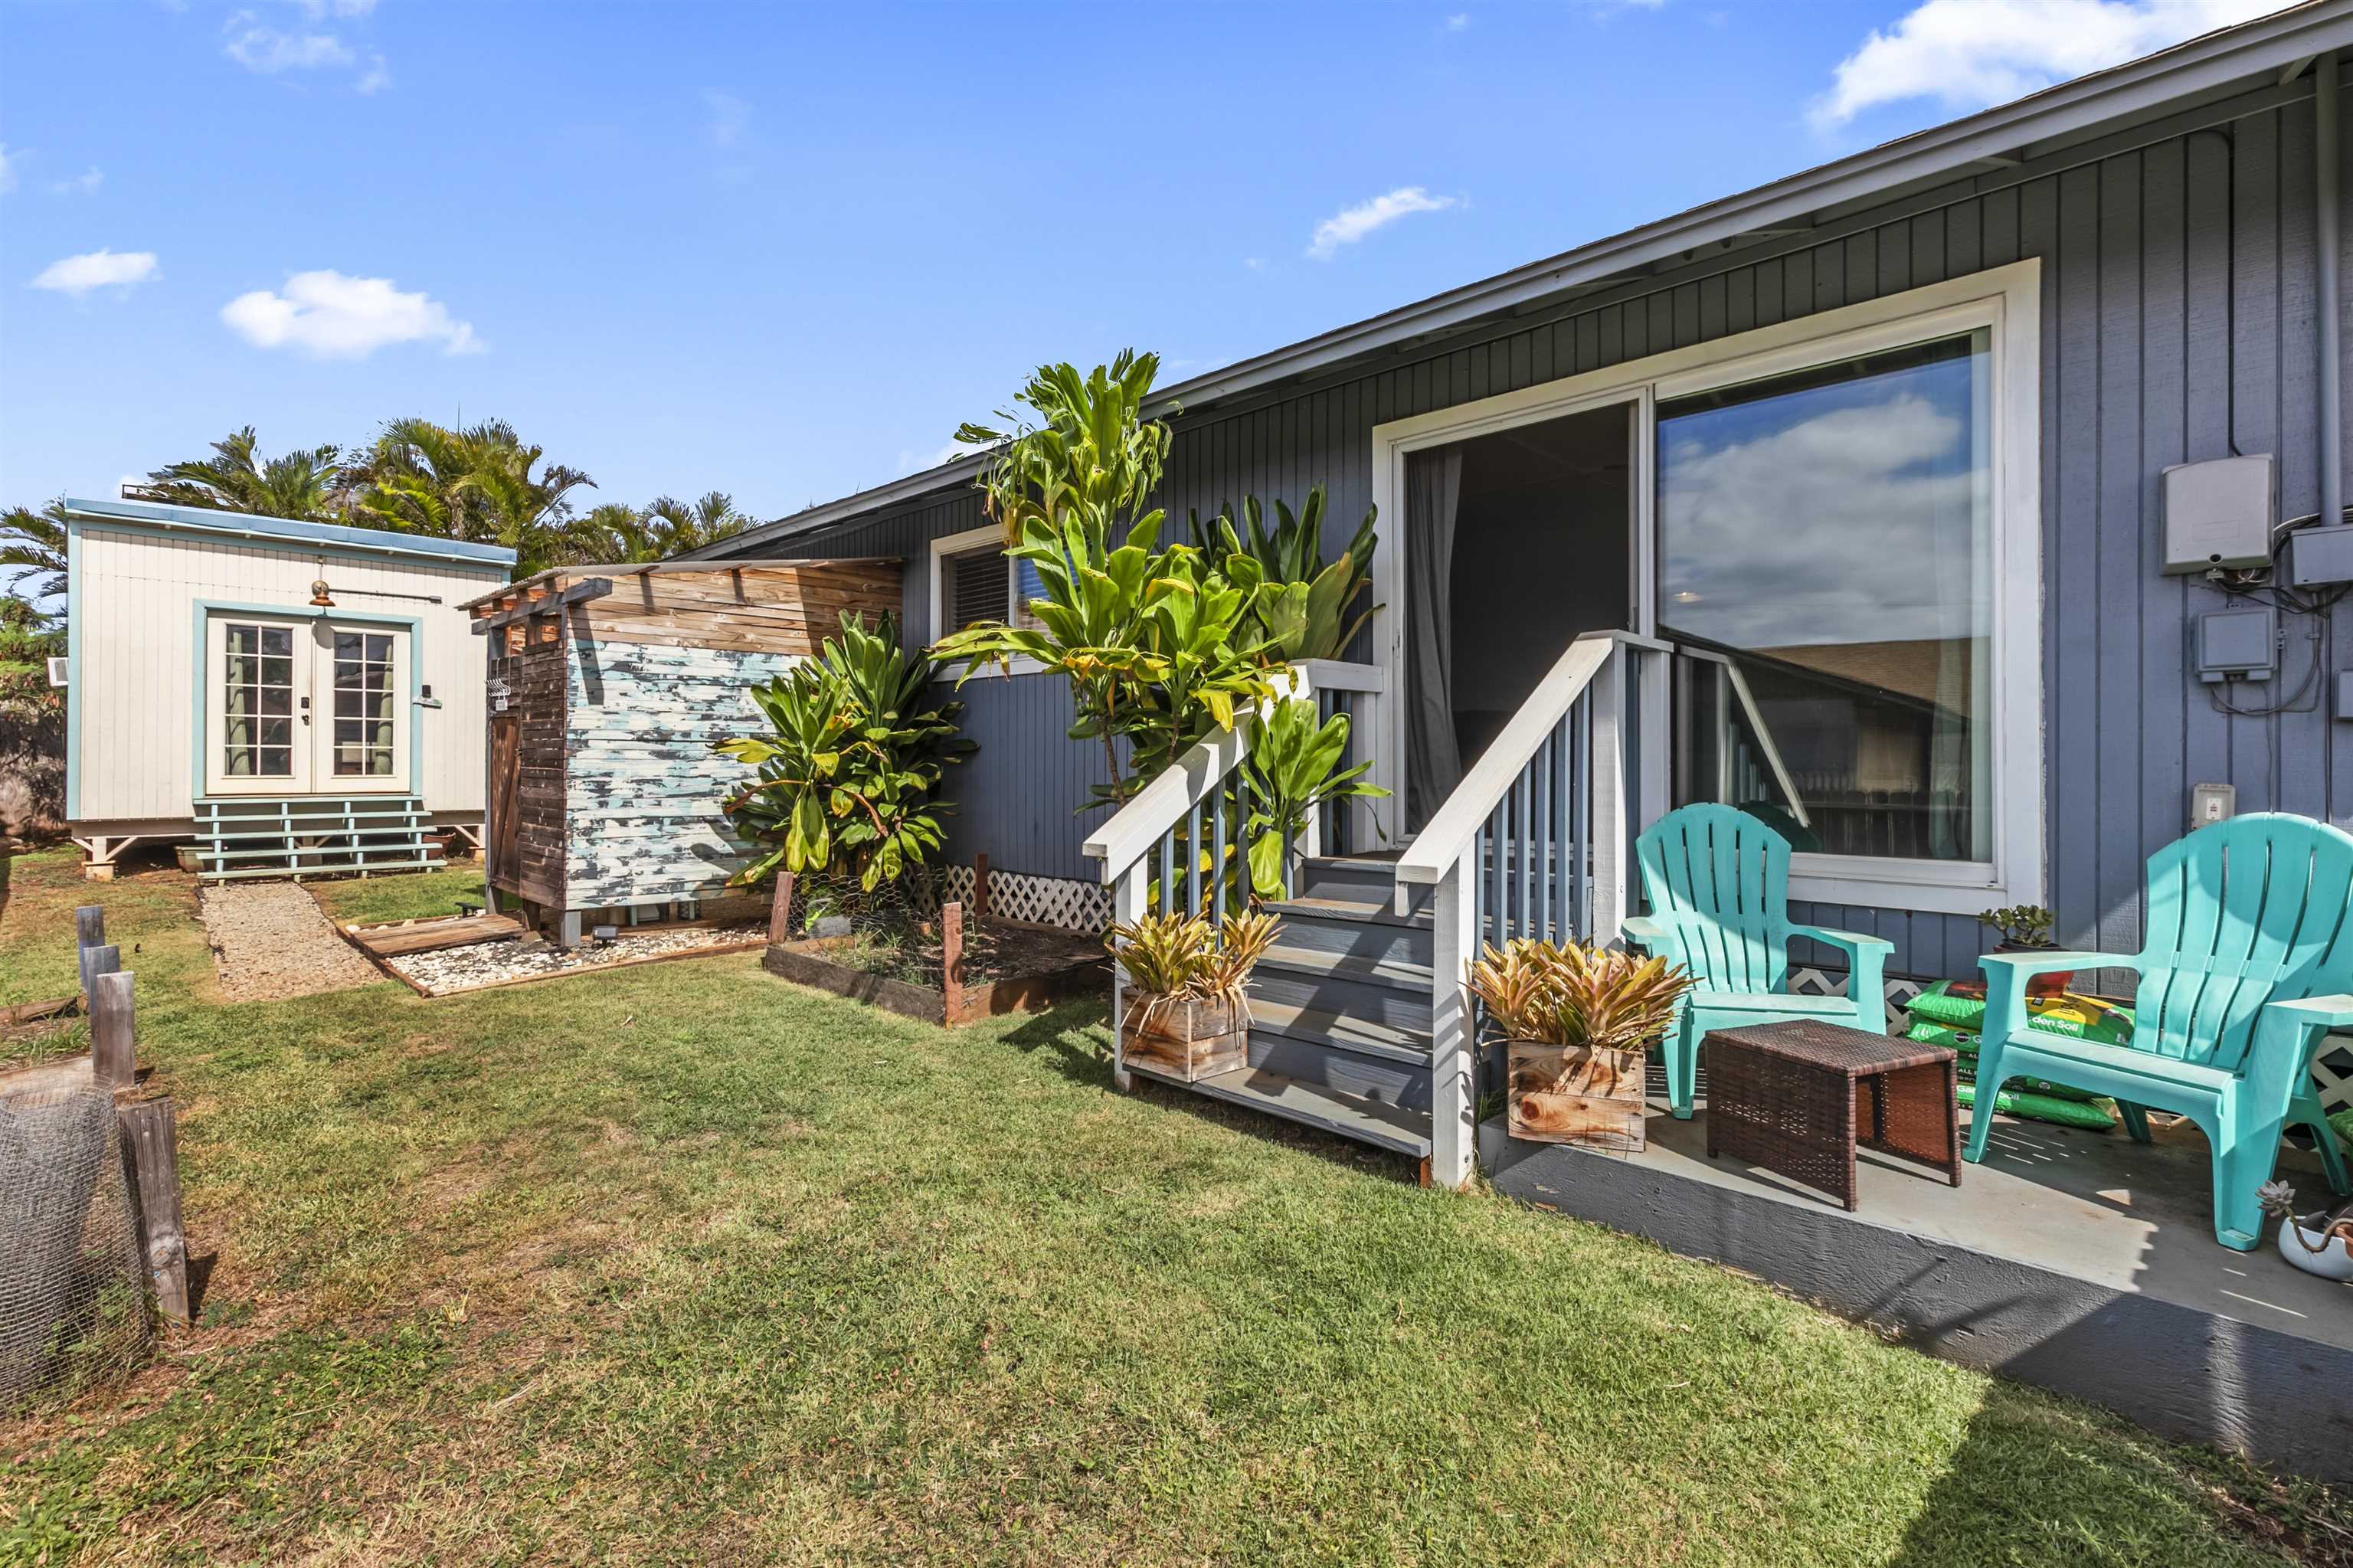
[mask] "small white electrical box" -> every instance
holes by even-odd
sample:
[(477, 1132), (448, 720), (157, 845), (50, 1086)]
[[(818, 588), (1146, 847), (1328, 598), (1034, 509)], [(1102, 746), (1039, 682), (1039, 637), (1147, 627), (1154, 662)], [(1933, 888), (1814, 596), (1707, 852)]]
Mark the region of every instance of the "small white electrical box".
[(66, 656), (49, 656), (47, 661), (48, 684), (52, 687), (65, 687), (69, 683), (69, 662)]
[(2227, 458), (2168, 467), (2162, 471), (2165, 526), (2165, 572), (2170, 575), (2268, 566), (2275, 502), (2274, 458), (2266, 454)]
[(2230, 820), (2235, 813), (2235, 786), (2222, 783), (2202, 783), (2192, 786), (2190, 830)]

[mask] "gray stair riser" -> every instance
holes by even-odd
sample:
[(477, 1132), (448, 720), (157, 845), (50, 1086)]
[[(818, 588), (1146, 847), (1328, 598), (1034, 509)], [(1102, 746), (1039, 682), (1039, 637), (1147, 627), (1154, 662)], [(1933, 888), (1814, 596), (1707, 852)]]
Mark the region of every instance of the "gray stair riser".
[(1368, 980), (1332, 975), (1318, 976), (1261, 967), (1251, 975), (1247, 990), (1253, 1000), (1323, 1011), (1427, 1036), (1431, 1027), (1431, 999), (1428, 989), (1404, 989)]
[(1316, 951), (1344, 955), (1367, 962), (1419, 964), (1427, 967), (1434, 949), (1434, 937), (1428, 927), (1348, 919), (1341, 916), (1283, 912), (1281, 944)]
[(1251, 1067), (1261, 1067), (1309, 1084), (1409, 1109), (1428, 1110), (1431, 1104), (1431, 1075), (1428, 1068), (1360, 1056), (1341, 1049), (1252, 1031), (1248, 1046), (1248, 1061)]
[(1424, 885), (1397, 884), (1392, 867), (1386, 863), (1361, 863), (1309, 861), (1300, 870), (1293, 883), (1294, 897), (1323, 898), (1386, 906), (1394, 913), (1396, 895), (1402, 885), (1407, 895), (1404, 909), (1409, 914), (1427, 909), (1432, 889)]

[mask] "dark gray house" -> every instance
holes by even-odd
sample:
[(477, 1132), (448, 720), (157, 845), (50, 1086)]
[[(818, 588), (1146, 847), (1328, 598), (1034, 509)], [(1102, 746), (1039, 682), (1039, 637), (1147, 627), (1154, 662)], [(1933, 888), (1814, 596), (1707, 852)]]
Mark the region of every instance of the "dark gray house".
[[(1898, 984), (1972, 972), (1988, 906), (2048, 903), (2065, 945), (2128, 949), (2138, 944), (2143, 861), (2205, 810), (2282, 810), (2353, 824), (2353, 604), (2314, 609), (2345, 577), (2341, 315), (2343, 121), (2334, 50), (2353, 43), (2353, 4), (2310, 3), (1265, 354), (1166, 389), (1175, 439), (1163, 501), (1172, 513), (1329, 486), (1335, 531), (1379, 505), (1378, 612), (1356, 665), (1332, 670), (1389, 800), (1345, 826), (1352, 844), (1417, 844), (1440, 814), (1527, 837), (1535, 805), (1465, 794), (1492, 740), (1544, 702), (1564, 650), (1585, 633), (1621, 633), (1592, 683), (1625, 683), (1611, 741), (1653, 757), (1647, 781), (1601, 803), (1632, 827), (1680, 800), (1726, 799), (1778, 810), (1796, 842), (1796, 918), (1889, 938)], [(955, 851), (1033, 879), (1039, 902), (1101, 919), (1124, 869), (1100, 818), (1075, 816), (1096, 761), (1063, 736), (1071, 705), (1060, 678), (1016, 673), (964, 687), (977, 756), (963, 774)], [(920, 638), (1005, 612), (1013, 591), (965, 459), (755, 528), (710, 555), (902, 556), (905, 624)], [(1261, 1009), (1304, 1085), (1409, 1110), (1409, 1124), (1364, 1129), (1460, 1176), (1470, 1152), (1430, 1067), (1430, 998), (1399, 1009), (1303, 982)]]

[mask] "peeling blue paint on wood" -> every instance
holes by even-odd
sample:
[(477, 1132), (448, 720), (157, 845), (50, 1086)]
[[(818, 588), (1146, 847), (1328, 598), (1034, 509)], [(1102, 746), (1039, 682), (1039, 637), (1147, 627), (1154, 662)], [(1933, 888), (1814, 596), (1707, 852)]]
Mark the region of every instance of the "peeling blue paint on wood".
[(721, 802), (752, 770), (711, 750), (712, 742), (745, 733), (763, 722), (748, 693), (798, 663), (798, 656), (598, 640), (575, 643), (567, 668), (565, 905), (575, 909), (638, 905), (711, 896), (750, 860), (754, 845), (732, 832)]

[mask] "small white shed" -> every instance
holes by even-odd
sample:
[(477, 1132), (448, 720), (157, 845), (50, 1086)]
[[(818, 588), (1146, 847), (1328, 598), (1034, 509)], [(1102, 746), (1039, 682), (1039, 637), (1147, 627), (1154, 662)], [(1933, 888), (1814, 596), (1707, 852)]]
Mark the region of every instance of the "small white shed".
[(461, 604), (511, 577), (514, 553), (500, 547), (389, 532), (144, 503), (69, 499), (68, 821), (91, 878), (108, 878), (121, 852), (143, 839), (193, 840), (207, 879), (396, 869), (430, 862), (428, 836), (453, 828), (479, 844), (486, 779), (480, 650)]

